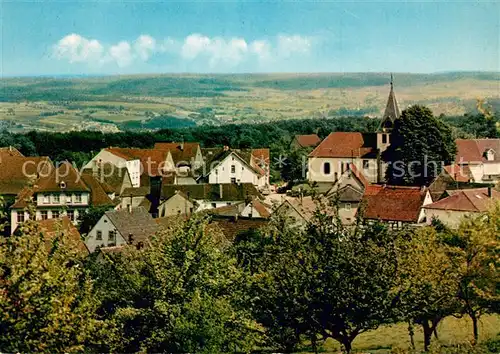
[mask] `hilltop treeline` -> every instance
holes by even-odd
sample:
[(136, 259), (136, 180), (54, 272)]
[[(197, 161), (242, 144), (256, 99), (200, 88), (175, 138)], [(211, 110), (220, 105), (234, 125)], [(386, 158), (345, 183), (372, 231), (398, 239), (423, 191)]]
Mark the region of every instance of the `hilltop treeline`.
[(70, 239), (60, 234), (47, 243), (36, 223), (30, 220), (23, 225), (20, 235), (0, 240), (0, 349), (5, 352), (186, 352), (209, 353), (232, 352), (319, 352), (328, 337), (350, 352), (355, 338), (382, 325), (401, 322), (409, 325), (410, 343), (415, 343), (416, 327), (422, 327), (425, 350), (430, 348), (433, 335), (439, 336), (439, 323), (448, 316), (468, 316), (474, 325), (468, 333), (473, 342), (448, 344), (446, 348), (433, 347), (433, 353), (481, 353), (498, 351), (498, 340), (477, 344), (481, 329), (478, 325), (484, 313), (500, 313), (498, 258), (500, 227), (500, 205), (486, 215), (464, 220), (457, 231), (448, 230), (441, 225), (395, 232), (380, 224), (360, 224), (351, 229), (343, 228), (336, 218), (322, 214), (325, 206), (318, 205), (318, 212), (305, 229), (299, 228), (294, 221), (278, 214), (264, 228), (239, 234), (234, 240), (228, 240), (214, 224), (196, 217), (186, 220), (171, 220), (169, 226), (150, 239), (146, 248), (125, 247), (122, 253), (108, 253), (87, 257), (77, 251)]

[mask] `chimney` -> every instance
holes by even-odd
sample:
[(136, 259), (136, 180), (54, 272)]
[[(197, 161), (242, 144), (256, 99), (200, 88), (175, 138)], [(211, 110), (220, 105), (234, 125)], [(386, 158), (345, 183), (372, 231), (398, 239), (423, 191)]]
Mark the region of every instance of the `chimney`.
[(132, 244), (134, 239), (133, 236), (133, 235), (134, 234), (130, 233), (129, 232), (128, 239), (129, 244)]
[(227, 146), (224, 146), (223, 150), (224, 148), (224, 151), (228, 151), (229, 150), (229, 146), (225, 145)]
[(180, 150), (183, 151), (184, 149), (184, 142), (181, 142), (180, 146)]
[(221, 200), (223, 197), (223, 185), (221, 184), (219, 184), (219, 193)]
[(488, 198), (492, 198), (492, 188), (490, 185), (488, 188), (488, 193), (487, 191), (488, 195)]

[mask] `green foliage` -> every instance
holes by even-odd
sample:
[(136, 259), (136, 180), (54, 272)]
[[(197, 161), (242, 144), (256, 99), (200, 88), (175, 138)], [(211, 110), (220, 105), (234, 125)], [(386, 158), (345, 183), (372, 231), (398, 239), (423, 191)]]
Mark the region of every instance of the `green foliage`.
[(384, 160), (389, 163), (386, 176), (389, 184), (394, 185), (429, 185), (441, 172), (442, 164), (448, 165), (453, 161), (456, 153), (456, 146), (450, 128), (440, 120), (434, 117), (432, 113), (428, 108), (416, 105), (404, 110), (400, 118), (395, 122), (390, 145), (383, 155)]
[(111, 208), (108, 206), (92, 206), (84, 212), (79, 214), (78, 221), (79, 232), (83, 235), (91, 231), (92, 227), (97, 224), (97, 223), (104, 214), (104, 213)]
[(241, 287), (245, 280), (244, 274), (236, 265), (235, 260), (225, 252), (221, 236), (212, 230), (207, 229), (207, 224), (201, 219), (193, 218), (184, 224), (177, 225), (153, 238), (149, 247), (145, 250), (126, 253), (120, 258), (110, 259), (108, 267), (112, 272), (98, 278), (98, 287), (104, 292), (118, 284), (127, 284), (126, 288), (116, 289), (107, 296), (105, 303), (115, 303), (114, 307), (103, 309), (110, 321), (116, 325), (119, 335), (116, 339), (111, 338), (111, 350), (121, 352), (221, 352), (250, 351), (260, 340), (262, 336), (260, 327), (252, 318), (241, 300)]
[(95, 318), (95, 311), (98, 304), (93, 292), (92, 283), (81, 263), (79, 255), (70, 241), (61, 234), (50, 241), (45, 239), (36, 225), (29, 222), (22, 228), (21, 235), (0, 239), (0, 348), (5, 352), (67, 352), (80, 351), (96, 342), (104, 328), (102, 323)]

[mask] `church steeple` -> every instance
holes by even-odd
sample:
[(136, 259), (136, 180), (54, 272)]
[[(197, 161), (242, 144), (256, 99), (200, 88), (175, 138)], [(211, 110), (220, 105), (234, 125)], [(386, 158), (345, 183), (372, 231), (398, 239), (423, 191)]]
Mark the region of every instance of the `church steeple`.
[(389, 95), (384, 114), (382, 120), (381, 129), (385, 132), (391, 132), (395, 119), (396, 121), (400, 116), (400, 112), (395, 95), (394, 91), (393, 82), (393, 76), (391, 72), (390, 91)]

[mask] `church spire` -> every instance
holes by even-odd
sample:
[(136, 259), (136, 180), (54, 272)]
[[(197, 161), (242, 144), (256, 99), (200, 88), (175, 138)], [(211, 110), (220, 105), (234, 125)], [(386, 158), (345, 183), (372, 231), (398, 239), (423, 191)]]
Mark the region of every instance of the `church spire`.
[(382, 123), (381, 128), (385, 131), (389, 131), (391, 130), (395, 120), (400, 117), (400, 112), (394, 91), (393, 80), (393, 75), (391, 72), (390, 86), (390, 90), (389, 95), (384, 114), (382, 119)]

